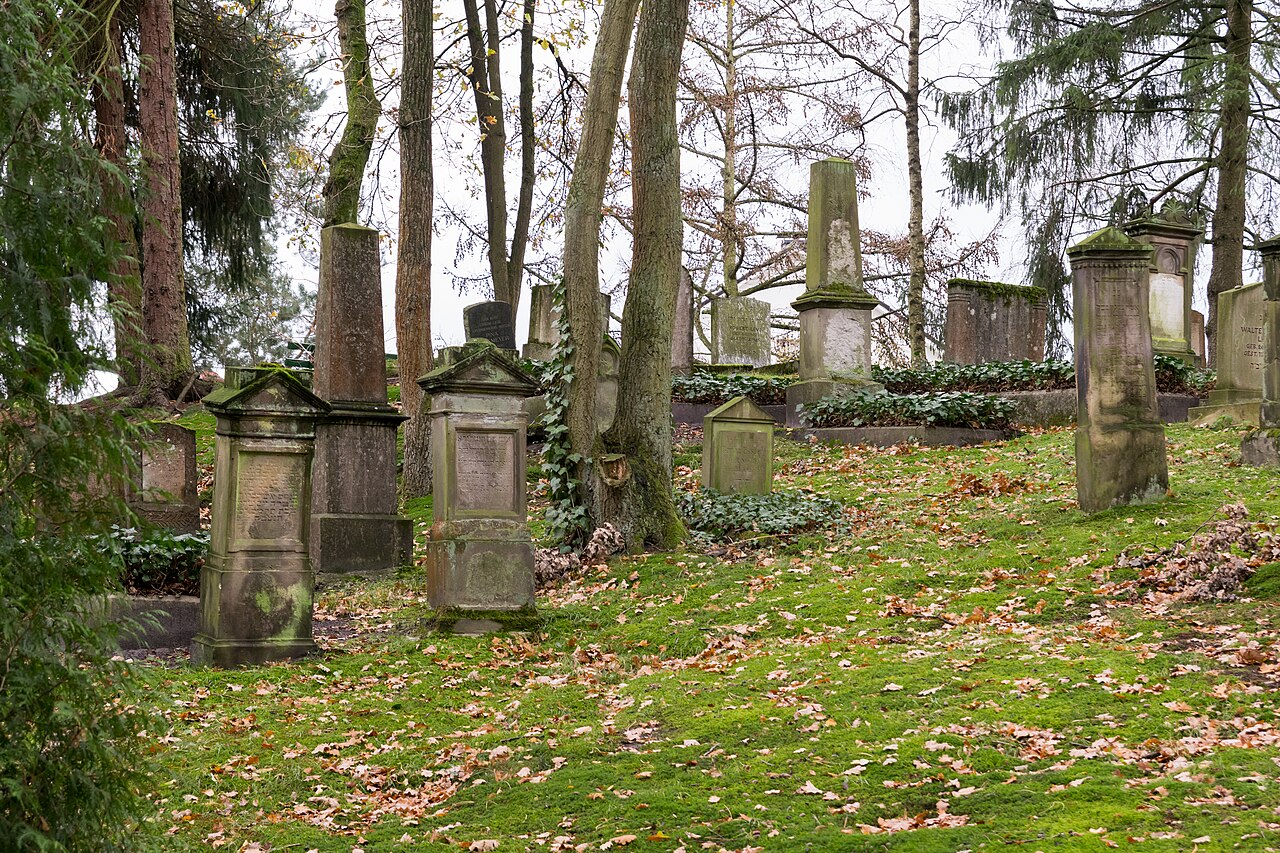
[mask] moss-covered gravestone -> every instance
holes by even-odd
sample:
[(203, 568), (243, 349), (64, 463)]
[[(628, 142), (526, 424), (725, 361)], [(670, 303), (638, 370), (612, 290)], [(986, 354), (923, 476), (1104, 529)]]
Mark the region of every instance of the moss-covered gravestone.
[(1180, 205), (1170, 202), (1158, 213), (1133, 220), (1125, 225), (1125, 233), (1154, 249), (1149, 269), (1150, 309), (1154, 352), (1192, 363), (1196, 357), (1192, 343), (1191, 311), (1194, 255), (1191, 248), (1203, 234), (1203, 230), (1193, 224)]
[(1262, 400), (1260, 404), (1259, 421), (1260, 428), (1245, 436), (1242, 441), (1242, 461), (1247, 465), (1272, 467), (1280, 465), (1280, 235), (1260, 244), (1259, 249), (1262, 256), (1264, 271), (1263, 291), (1264, 295), (1263, 328)]
[(455, 362), (437, 369), (417, 380), (430, 399), (434, 521), (427, 553), (427, 581), (429, 600), (438, 610), (440, 627), (466, 633), (527, 628), (534, 624), (534, 556), (527, 523), (526, 464), (526, 420), (521, 401), (537, 392), (537, 385), (514, 361), (487, 341), (469, 341)]
[(240, 388), (218, 390), (204, 399), (205, 407), (216, 416), (215, 481), (209, 555), (201, 573), (200, 626), (192, 647), (193, 662), (226, 667), (255, 664), (304, 655), (314, 650), (312, 635), (313, 574), (308, 550), (313, 445), (316, 421), (327, 413), (329, 406), (284, 369), (264, 369)]
[(1105, 228), (1067, 250), (1072, 264), (1077, 392), (1076, 475), (1079, 507), (1086, 512), (1162, 499), (1168, 488), (1164, 425), (1158, 412), (1148, 302), (1150, 248), (1114, 228)]
[(946, 361), (956, 364), (977, 364), (989, 362), (1028, 360), (1041, 362), (1044, 358), (1047, 309), (1045, 291), (1040, 288), (985, 281), (953, 279), (948, 282), (948, 299), (944, 335)]
[(1254, 283), (1222, 292), (1218, 296), (1216, 326), (1216, 383), (1204, 406), (1189, 409), (1189, 420), (1198, 425), (1211, 424), (1224, 417), (1245, 424), (1258, 425), (1263, 380), (1265, 295), (1263, 283)]
[(703, 447), (702, 474), (704, 487), (726, 494), (768, 494), (772, 487), (773, 439), (774, 419), (748, 398), (739, 395), (706, 415), (703, 420)]
[(742, 364), (758, 367), (768, 365), (771, 360), (771, 342), (769, 321), (771, 306), (768, 302), (748, 297), (715, 298), (711, 301), (712, 361), (717, 364)]
[(787, 389), (787, 403), (790, 409), (831, 394), (882, 390), (882, 386), (871, 379), (872, 358), (871, 343), (872, 310), (880, 303), (865, 290), (862, 268), (855, 164), (847, 160), (832, 158), (811, 164), (805, 293), (791, 304), (799, 314), (800, 381)]

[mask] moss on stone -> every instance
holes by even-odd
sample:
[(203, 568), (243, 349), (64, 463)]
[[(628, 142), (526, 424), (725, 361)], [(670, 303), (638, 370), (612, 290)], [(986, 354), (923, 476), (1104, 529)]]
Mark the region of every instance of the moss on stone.
[(954, 278), (947, 281), (948, 287), (955, 286), (970, 290), (978, 291), (993, 297), (1001, 297), (1008, 301), (1017, 298), (1024, 299), (1033, 303), (1047, 301), (1047, 292), (1044, 288), (1028, 285), (1020, 285), (1009, 283), (958, 278)]

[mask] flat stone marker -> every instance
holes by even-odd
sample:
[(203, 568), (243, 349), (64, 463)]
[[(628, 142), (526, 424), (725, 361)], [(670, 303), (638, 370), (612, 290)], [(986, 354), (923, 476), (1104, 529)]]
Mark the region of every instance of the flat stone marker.
[(516, 351), (514, 329), (510, 305), (504, 302), (490, 301), (475, 304), (465, 307), (463, 312), (465, 333), (468, 339), (481, 339), (489, 341), (500, 349), (512, 352)]
[(715, 364), (741, 364), (757, 368), (771, 363), (771, 343), (769, 321), (771, 306), (768, 302), (747, 297), (713, 299), (711, 303), (712, 359)]
[(217, 417), (215, 436), (215, 485), (209, 555), (201, 572), (200, 627), (191, 648), (194, 663), (225, 667), (252, 665), (309, 654), (316, 648), (312, 638), (313, 575), (309, 557), (310, 481), (315, 421), (328, 412), (328, 404), (308, 390), (285, 369), (267, 369), (239, 389), (221, 389), (206, 397), (203, 404)]
[(1217, 381), (1204, 406), (1193, 408), (1189, 411), (1189, 421), (1199, 425), (1210, 424), (1224, 417), (1245, 424), (1259, 424), (1264, 354), (1264, 286), (1260, 282), (1222, 292), (1218, 297), (1216, 363)]
[(772, 489), (773, 439), (774, 419), (748, 398), (739, 395), (706, 415), (703, 420), (703, 450), (702, 471), (704, 487), (726, 494), (768, 494)]
[(855, 164), (835, 157), (811, 164), (805, 294), (791, 304), (799, 314), (800, 380), (786, 390), (789, 410), (835, 393), (878, 392), (884, 387), (872, 380), (871, 322), (873, 309), (880, 303), (865, 290), (862, 267)]
[(1044, 359), (1047, 306), (1045, 292), (1039, 288), (976, 280), (953, 279), (948, 282), (948, 300), (944, 334), (946, 361), (955, 364), (977, 364), (989, 362), (1030, 360), (1038, 362)]
[(1242, 460), (1246, 465), (1271, 467), (1280, 466), (1280, 237), (1275, 237), (1259, 245), (1264, 267), (1264, 328), (1262, 381), (1262, 397), (1259, 413), (1259, 428), (1245, 436), (1241, 442)]
[(1118, 506), (1161, 500), (1169, 490), (1164, 427), (1158, 411), (1150, 327), (1148, 271), (1152, 249), (1114, 228), (1104, 228), (1066, 251), (1072, 264), (1077, 392), (1076, 476), (1079, 508), (1090, 513)]
[(385, 574), (412, 561), (413, 531), (411, 520), (398, 516), (396, 450), (398, 426), (407, 419), (388, 404), (377, 230), (351, 225), (341, 225), (323, 229), (313, 391), (332, 407), (316, 426), (310, 552), (315, 571), (321, 576), (358, 574), (368, 576)]
[(148, 426), (149, 438), (140, 449), (140, 483), (128, 496), (129, 505), (140, 517), (152, 525), (182, 533), (194, 533), (200, 531), (200, 512), (196, 463), (196, 436), (194, 431), (176, 423), (156, 422)]
[(536, 383), (502, 352), (486, 341), (471, 341), (455, 363), (438, 368), (417, 380), (430, 399), (434, 521), (427, 553), (427, 586), (430, 603), (439, 610), (440, 628), (470, 632), (529, 628), (535, 624), (533, 551), (527, 524), (526, 455), (526, 420), (521, 401), (537, 392)]
[(1191, 340), (1192, 334), (1191, 318), (1193, 245), (1203, 234), (1203, 230), (1192, 224), (1181, 205), (1170, 202), (1158, 213), (1126, 223), (1124, 230), (1131, 237), (1154, 248), (1149, 272), (1150, 284), (1150, 310), (1154, 351), (1159, 354), (1175, 357), (1191, 363), (1195, 355)]

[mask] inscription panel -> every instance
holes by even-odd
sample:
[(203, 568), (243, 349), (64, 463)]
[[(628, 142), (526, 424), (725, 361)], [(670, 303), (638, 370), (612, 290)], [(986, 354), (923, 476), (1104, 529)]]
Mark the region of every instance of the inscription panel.
[(770, 484), (771, 462), (768, 444), (769, 437), (763, 429), (735, 428), (722, 425), (716, 431), (715, 465), (714, 480), (715, 486), (722, 492), (736, 494), (763, 494), (768, 492)]
[(1185, 340), (1186, 334), (1183, 310), (1185, 306), (1183, 280), (1182, 274), (1161, 272), (1150, 276), (1150, 312), (1153, 337), (1177, 340)]
[(488, 302), (469, 306), (464, 309), (464, 326), (468, 338), (481, 338), (491, 342), (500, 349), (515, 350), (514, 330), (509, 305), (503, 302)]
[(234, 525), (234, 539), (302, 541), (304, 520), (307, 461), (304, 455), (250, 451), (241, 451), (238, 455), (238, 471)]
[(187, 491), (186, 468), (186, 458), (182, 449), (165, 440), (161, 440), (143, 448), (141, 456), (141, 475), (142, 496), (144, 500), (155, 501), (181, 500)]
[(455, 460), (456, 505), (459, 512), (484, 512), (519, 513), (519, 497), (514, 486), (516, 475), (516, 432), (458, 429), (455, 434), (454, 450)]

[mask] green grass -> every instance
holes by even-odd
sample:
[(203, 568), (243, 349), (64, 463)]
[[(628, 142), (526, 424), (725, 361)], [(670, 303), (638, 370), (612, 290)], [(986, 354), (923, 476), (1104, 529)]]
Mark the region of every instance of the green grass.
[[(1074, 508), (1073, 432), (1055, 429), (998, 445), (961, 449), (823, 447), (777, 441), (776, 486), (829, 496), (859, 510), (853, 533), (801, 537), (761, 547), (622, 556), (540, 597), (541, 635), (467, 638), (423, 633), (430, 611), (421, 574), (321, 591), (317, 624), (344, 619), (353, 630), (317, 659), (235, 672), (149, 668), (150, 696), (165, 722), (157, 732), (157, 820), (171, 850), (238, 849), (253, 842), (275, 850), (457, 850), (490, 838), (503, 850), (551, 850), (559, 837), (592, 851), (629, 834), (637, 850), (1098, 850), (1280, 850), (1280, 750), (1275, 698), (1277, 565), (1264, 567), (1251, 582), (1252, 601), (1146, 608), (1098, 590), (1135, 573), (1111, 568), (1120, 552), (1187, 540), (1226, 503), (1243, 502), (1257, 521), (1280, 519), (1280, 480), (1274, 472), (1238, 467), (1239, 431), (1176, 427), (1168, 429), (1172, 496), (1158, 504), (1085, 516)], [(677, 448), (682, 482), (696, 477), (699, 447)], [(1233, 650), (1256, 642), (1266, 662), (1240, 664)], [(405, 504), (423, 536), (430, 500)]]

